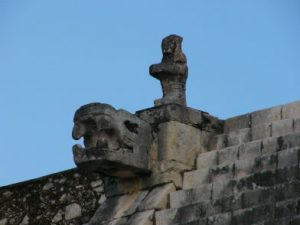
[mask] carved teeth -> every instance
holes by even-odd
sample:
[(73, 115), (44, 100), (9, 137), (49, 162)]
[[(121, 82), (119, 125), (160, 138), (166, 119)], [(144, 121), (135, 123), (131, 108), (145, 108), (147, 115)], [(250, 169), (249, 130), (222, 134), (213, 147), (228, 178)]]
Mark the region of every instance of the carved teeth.
[(75, 144), (75, 146), (74, 144), (72, 148), (74, 153), (75, 150), (76, 151), (83, 151), (84, 149), (81, 144)]

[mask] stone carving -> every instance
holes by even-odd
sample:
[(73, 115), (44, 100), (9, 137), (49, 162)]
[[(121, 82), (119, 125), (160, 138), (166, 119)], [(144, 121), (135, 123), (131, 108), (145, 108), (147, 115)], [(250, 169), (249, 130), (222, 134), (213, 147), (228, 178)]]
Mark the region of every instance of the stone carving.
[(76, 111), (74, 118), (74, 125), (72, 133), (73, 138), (77, 140), (83, 137), (85, 149), (80, 145), (73, 146), (73, 151), (75, 163), (79, 166), (90, 170), (99, 171), (113, 176), (130, 177), (142, 173), (149, 173), (148, 163), (148, 159), (151, 143), (151, 129), (149, 124), (140, 119), (136, 116), (124, 110), (117, 110), (108, 104), (94, 103), (83, 106)]
[(162, 49), (163, 57), (161, 63), (157, 64), (151, 65), (149, 69), (150, 74), (157, 79), (160, 80), (163, 92), (163, 96), (161, 99), (155, 100), (155, 106), (158, 106), (166, 104), (173, 103), (182, 105), (186, 106), (186, 97), (185, 93), (186, 89), (186, 82), (188, 75), (188, 70), (186, 57), (182, 50), (181, 45), (183, 38), (177, 35), (170, 35), (162, 40)]

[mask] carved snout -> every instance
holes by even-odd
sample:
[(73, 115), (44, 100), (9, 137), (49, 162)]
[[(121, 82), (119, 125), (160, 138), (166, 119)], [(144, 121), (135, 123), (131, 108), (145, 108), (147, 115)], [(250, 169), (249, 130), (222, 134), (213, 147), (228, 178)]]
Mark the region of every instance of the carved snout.
[(84, 125), (83, 124), (75, 123), (72, 131), (72, 135), (73, 139), (78, 140), (82, 137), (84, 136), (86, 130)]

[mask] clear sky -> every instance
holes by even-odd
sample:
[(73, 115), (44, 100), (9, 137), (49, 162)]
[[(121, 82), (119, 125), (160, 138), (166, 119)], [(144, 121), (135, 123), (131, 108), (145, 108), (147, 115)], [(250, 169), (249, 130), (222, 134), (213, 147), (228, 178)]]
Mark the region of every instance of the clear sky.
[(189, 78), (187, 84), (187, 100), (190, 107), (206, 111), (223, 119), (248, 112), (294, 101), (300, 99), (300, 0), (294, 0), (209, 1), (191, 0), (187, 1), (165, 0), (142, 1), (138, 0), (123, 1), (35, 0), (0, 0), (0, 102), (1, 106), (0, 119), (0, 151), (1, 155), (0, 172), (0, 186), (33, 178), (74, 167), (72, 156), (72, 145), (78, 142), (71, 139), (74, 111), (82, 105), (92, 102), (108, 103), (117, 108), (122, 108), (132, 112), (153, 106), (153, 100), (162, 96), (159, 82), (151, 77), (148, 72), (149, 65), (160, 62), (162, 56), (160, 48), (161, 39), (170, 34), (177, 34), (183, 36), (183, 49), (187, 56), (189, 68)]

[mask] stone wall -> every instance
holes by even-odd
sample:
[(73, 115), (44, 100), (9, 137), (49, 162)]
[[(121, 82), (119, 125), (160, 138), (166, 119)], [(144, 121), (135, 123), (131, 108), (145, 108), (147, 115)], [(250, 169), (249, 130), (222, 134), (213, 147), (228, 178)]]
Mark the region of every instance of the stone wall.
[(0, 225), (48, 225), (52, 224), (63, 225), (78, 225), (88, 221), (92, 216), (96, 210), (106, 199), (104, 194), (103, 183), (101, 176), (94, 174), (86, 174), (76, 169), (74, 169), (54, 174), (33, 180), (0, 188)]
[[(154, 108), (136, 113), (142, 118), (152, 123), (154, 140), (151, 150), (152, 174), (133, 178), (103, 177), (93, 173), (88, 173), (75, 169), (51, 175), (35, 180), (0, 188), (0, 225), (50, 224), (121, 225), (266, 225), (274, 224), (281, 225), (300, 225), (300, 101), (289, 104), (257, 111), (218, 122), (216, 117), (208, 117), (202, 112), (180, 113), (178, 118), (178, 108), (171, 107)], [(203, 128), (203, 121), (208, 121)]]

